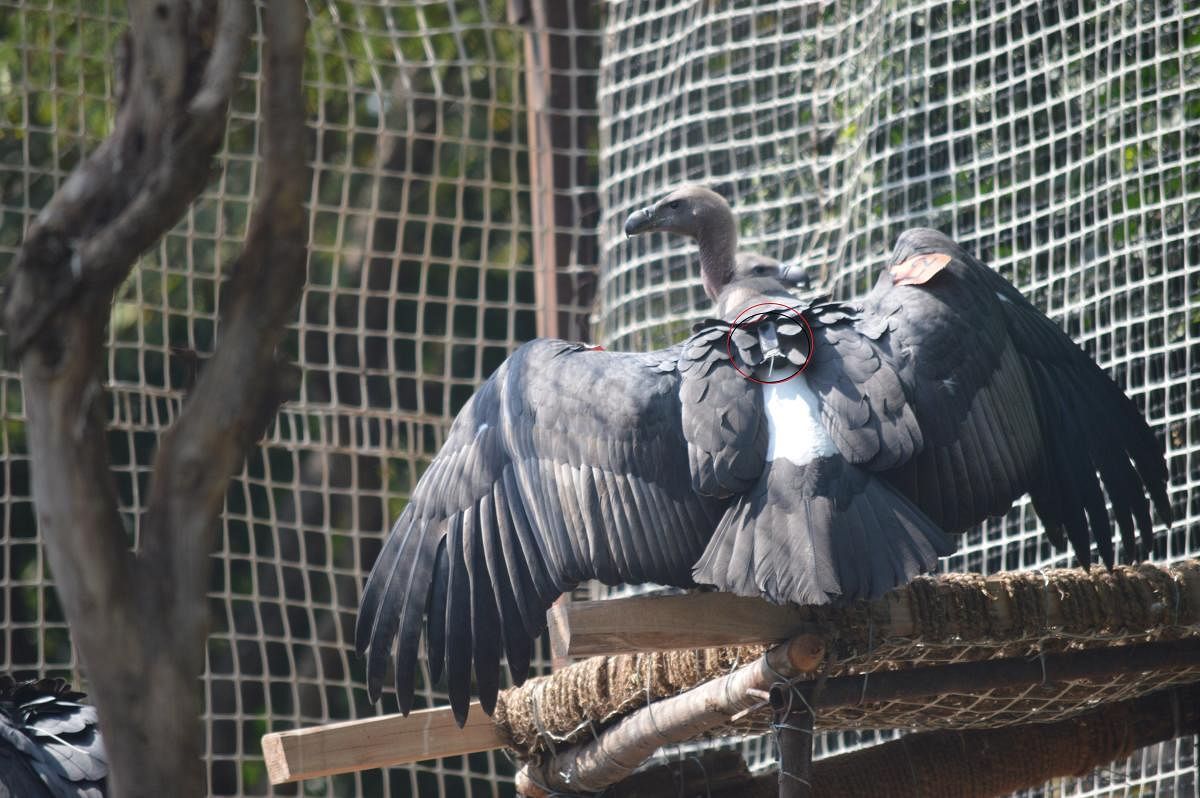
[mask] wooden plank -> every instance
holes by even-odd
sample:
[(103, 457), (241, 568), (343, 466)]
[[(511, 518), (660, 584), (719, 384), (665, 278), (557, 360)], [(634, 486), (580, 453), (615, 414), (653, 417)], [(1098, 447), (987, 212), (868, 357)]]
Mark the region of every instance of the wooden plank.
[[(814, 618), (811, 608), (778, 606), (761, 599), (714, 592), (696, 592), (682, 595), (637, 597), (573, 603), (565, 607), (552, 607), (548, 614), (554, 656), (576, 657), (779, 642), (807, 629)], [(1012, 592), (1011, 574), (998, 574), (984, 578), (978, 588), (987, 596), (988, 634), (1000, 639), (1029, 623), (1030, 608), (1017, 606), (1017, 597), (1029, 591)], [(920, 634), (912, 603), (912, 588), (898, 588), (871, 602), (869, 611), (876, 640)], [(1176, 585), (1177, 596), (1157, 602), (1157, 623), (1170, 623), (1180, 607), (1200, 606), (1200, 569), (1182, 562), (1169, 568)], [(1040, 590), (1037, 596), (1047, 635), (1068, 623), (1063, 609), (1066, 595), (1057, 590)], [(1041, 574), (1031, 574), (1030, 578), (1041, 579)], [(1074, 575), (1087, 578), (1082, 570)], [(1044, 578), (1056, 578), (1052, 572)]]
[(573, 602), (564, 606), (555, 606), (548, 612), (551, 640), (559, 649), (552, 652), (557, 657), (574, 657), (781, 642), (805, 630), (812, 616), (803, 608), (777, 606), (763, 600), (713, 592), (666, 596), (644, 596), (597, 601)]
[(465, 728), (458, 729), (449, 706), (412, 712), (408, 717), (394, 714), (264, 735), (261, 744), (271, 783), (276, 784), (341, 773), (407, 764), (418, 761), (491, 750), (504, 747), (505, 741), (489, 716), (484, 713), (477, 702), (473, 702)]

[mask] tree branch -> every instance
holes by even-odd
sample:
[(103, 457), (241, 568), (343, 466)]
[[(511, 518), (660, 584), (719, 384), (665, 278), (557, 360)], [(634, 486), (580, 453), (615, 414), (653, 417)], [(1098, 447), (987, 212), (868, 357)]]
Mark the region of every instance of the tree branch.
[(210, 179), (212, 160), (222, 143), (230, 101), (250, 29), (252, 5), (242, 0), (132, 0), (127, 79), (113, 132), (73, 173), (30, 227), (10, 275), (2, 311), (11, 349), (21, 360), (36, 509), (56, 585), (105, 730), (111, 769), (110, 795), (204, 795), (198, 688), (208, 627), (205, 596), (214, 522), (221, 508), (228, 480), (277, 408), (289, 373), (274, 355), (305, 278), (308, 181), (301, 81), (307, 13), (302, 0), (270, 0), (266, 13), (264, 175), (245, 247), (233, 266), (218, 349), (158, 453), (151, 497), (142, 525), (143, 552), (134, 557), (120, 516), (109, 462), (102, 391), (103, 335), (114, 293), (141, 253), (173, 226)]
[[(41, 336), (47, 324), (91, 286), (93, 293), (112, 295), (140, 255), (172, 227), (210, 179), (212, 159), (222, 143), (229, 101), (249, 33), (251, 7), (242, 0), (220, 0), (219, 14), (212, 13), (212, 0), (193, 13), (187, 0), (142, 1), (131, 4), (131, 77), (111, 135), (76, 169), (32, 223), (15, 261), (5, 296), (4, 319), (10, 351), (18, 358), (40, 335), (43, 344), (54, 344), (55, 335)], [(94, 310), (107, 314), (107, 306), (101, 302)]]
[(213, 524), (222, 507), (230, 476), (236, 471), (285, 396), (292, 392), (292, 369), (276, 358), (276, 350), (299, 298), (305, 278), (308, 219), (303, 204), (308, 195), (307, 138), (301, 82), (307, 14), (302, 0), (273, 0), (267, 7), (263, 168), (260, 194), (254, 210), (245, 246), (232, 267), (218, 348), (204, 369), (178, 421), (166, 435), (157, 454), (140, 556), (143, 578), (157, 586), (155, 603), (177, 615), (173, 621), (189, 630), (204, 630), (196, 642), (202, 648), (207, 628), (207, 609), (202, 600), (209, 573)]

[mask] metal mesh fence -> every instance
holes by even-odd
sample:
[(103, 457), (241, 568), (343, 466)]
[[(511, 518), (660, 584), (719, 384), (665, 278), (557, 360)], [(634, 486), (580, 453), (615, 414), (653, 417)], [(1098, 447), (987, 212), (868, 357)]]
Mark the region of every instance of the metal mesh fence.
[[(537, 3), (472, 0), (394, 4), (382, 0), (313, 0), (306, 88), (314, 135), (309, 284), (288, 347), (305, 369), (301, 396), (284, 409), (230, 490), (209, 594), (214, 624), (204, 682), (211, 790), (216, 795), (500, 795), (512, 792), (505, 758), (486, 754), (269, 789), (257, 744), (263, 732), (373, 714), (350, 642), (359, 588), (389, 524), (473, 387), (539, 326), (534, 253), (542, 250), (532, 197), (549, 183), (561, 332), (577, 336), (590, 308), (589, 279), (600, 262), (600, 336), (605, 344), (639, 347), (671, 338), (703, 309), (696, 262), (682, 243), (622, 239), (623, 215), (681, 178), (709, 182), (735, 201), (746, 245), (821, 268), (842, 297), (864, 291), (899, 230), (918, 223), (942, 228), (1006, 274), (1109, 368), (1166, 437), (1175, 505), (1185, 516), (1158, 543), (1159, 560), (1200, 552), (1200, 383), (1200, 319), (1190, 303), (1200, 290), (1200, 9), (1194, 4), (807, 3), (689, 2), (554, 3), (541, 63), (531, 67), (525, 26), (508, 20)], [(216, 180), (179, 226), (145, 257), (113, 307), (108, 368), (114, 469), (130, 534), (135, 536), (157, 436), (174, 417), (216, 334), (222, 268), (241, 242), (255, 187), (260, 69), (257, 52), (247, 59)], [(0, 0), (0, 270), (11, 262), (26, 224), (112, 124), (112, 54), (126, 21), (122, 0)], [(3, 652), (0, 668), (73, 675), (77, 667), (36, 536), (19, 381), (10, 362), (0, 369)], [(1114, 770), (1054, 788), (1067, 795), (1180, 794), (1194, 788), (1194, 742), (1184, 739), (1143, 753)], [(946, 568), (986, 570), (1067, 563), (1042, 544), (1034, 515), (1023, 507), (972, 535)], [(529, 78), (540, 78), (554, 113), (542, 117), (559, 163), (530, 156)], [(824, 740), (825, 751), (861, 742), (846, 734)], [(426, 704), (444, 699), (426, 680), (419, 695)]]
[[(1200, 5), (1188, 2), (945, 2), (680, 2), (623, 2), (609, 7), (601, 89), (603, 235), (600, 327), (605, 345), (635, 347), (659, 345), (678, 336), (706, 307), (692, 246), (678, 239), (626, 239), (619, 233), (626, 214), (681, 180), (707, 183), (724, 192), (740, 217), (743, 246), (807, 264), (840, 299), (868, 291), (901, 230), (926, 225), (946, 232), (1006, 276), (1068, 331), (1128, 391), (1166, 442), (1177, 522), (1157, 539), (1154, 556), (1160, 562), (1200, 553), (1200, 311)], [(1197, 787), (1194, 737), (1146, 750), (1113, 769), (1046, 789), (1061, 795), (1191, 794)], [(944, 570), (991, 571), (1070, 564), (1043, 540), (1034, 512), (1025, 504), (970, 534)], [(825, 754), (876, 740), (881, 734), (826, 735), (818, 746)], [(760, 740), (750, 750), (759, 759), (771, 756), (771, 744)]]

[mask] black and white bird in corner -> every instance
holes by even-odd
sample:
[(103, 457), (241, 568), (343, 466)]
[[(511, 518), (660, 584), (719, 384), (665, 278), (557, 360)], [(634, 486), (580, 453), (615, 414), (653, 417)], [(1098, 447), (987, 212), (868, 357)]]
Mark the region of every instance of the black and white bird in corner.
[[(1134, 404), (1087, 355), (1004, 279), (938, 231), (917, 228), (901, 235), (873, 290), (856, 303), (791, 293), (800, 275), (770, 258), (737, 252), (737, 222), (724, 199), (704, 187), (684, 186), (627, 218), (625, 233), (669, 232), (697, 241), (704, 287), (716, 310), (686, 341), (656, 352), (620, 353), (557, 340), (534, 340), (517, 349), (467, 402), (382, 547), (362, 596), (355, 643), (367, 656), (369, 694), (379, 697), (394, 640), (396, 688), (401, 711), (410, 711), (423, 627), (431, 676), (445, 679), (455, 716), (465, 722), (473, 678), (481, 704), (490, 714), (499, 688), (502, 655), (518, 685), (528, 674), (533, 642), (545, 628), (545, 612), (559, 595), (586, 580), (679, 586), (710, 585), (724, 591), (802, 605), (880, 597), (955, 551), (954, 538), (1028, 493), (1052, 543), (1072, 546), (1081, 565), (1092, 562), (1092, 544), (1110, 567), (1115, 558), (1106, 494), (1127, 552), (1138, 557), (1153, 540), (1152, 507), (1163, 524), (1172, 517), (1162, 447)], [(744, 311), (762, 305), (795, 309), (795, 318)], [(786, 380), (761, 379), (788, 363), (795, 365)]]
[(71, 690), (63, 679), (48, 679), (17, 681), (6, 674), (0, 677), (0, 798), (103, 798), (106, 794), (108, 765), (94, 707), (80, 702), (84, 694)]

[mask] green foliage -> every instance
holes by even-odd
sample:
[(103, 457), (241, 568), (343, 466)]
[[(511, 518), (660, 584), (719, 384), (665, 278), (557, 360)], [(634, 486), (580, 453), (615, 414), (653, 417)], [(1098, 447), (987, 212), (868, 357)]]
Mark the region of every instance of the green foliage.
[(119, 0), (81, 0), (63, 11), (50, 3), (41, 8), (0, 8), (0, 210), (0, 273), (5, 271), (26, 224), (20, 209), (38, 210), (48, 201), (62, 176), (110, 130), (113, 118), (111, 72), (114, 48), (123, 28), (123, 3)]

